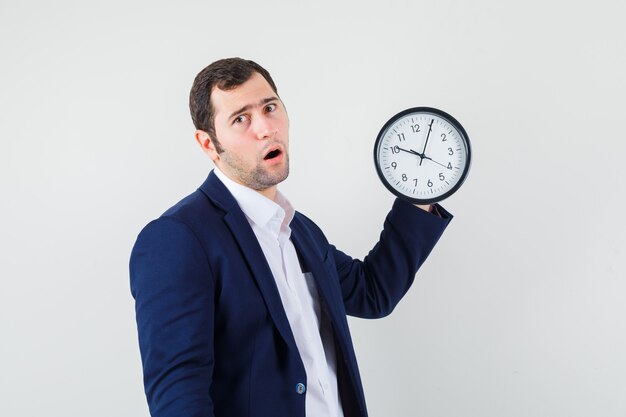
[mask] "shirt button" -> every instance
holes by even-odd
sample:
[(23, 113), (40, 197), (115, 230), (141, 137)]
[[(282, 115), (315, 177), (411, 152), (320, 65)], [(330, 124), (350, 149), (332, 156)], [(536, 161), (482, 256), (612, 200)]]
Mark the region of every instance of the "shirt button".
[(304, 384), (302, 383), (297, 383), (296, 386), (296, 392), (301, 395), (302, 393), (303, 395), (306, 391), (306, 388)]

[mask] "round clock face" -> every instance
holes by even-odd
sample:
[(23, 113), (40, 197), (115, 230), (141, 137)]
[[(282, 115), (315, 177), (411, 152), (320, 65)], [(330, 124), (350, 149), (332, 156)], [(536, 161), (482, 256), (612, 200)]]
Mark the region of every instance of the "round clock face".
[(397, 196), (416, 204), (431, 204), (442, 200), (453, 194), (462, 184), (469, 170), (471, 157), (469, 138), (460, 123), (443, 111), (427, 107), (416, 107), (401, 112), (394, 116), (383, 126), (375, 142), (374, 157), (378, 174), (384, 185)]

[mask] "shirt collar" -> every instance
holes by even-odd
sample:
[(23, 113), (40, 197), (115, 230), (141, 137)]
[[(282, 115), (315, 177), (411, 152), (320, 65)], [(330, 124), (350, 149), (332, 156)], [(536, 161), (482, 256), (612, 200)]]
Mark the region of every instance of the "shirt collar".
[(294, 216), (295, 212), (292, 205), (288, 200), (281, 192), (277, 190), (275, 202), (261, 194), (257, 191), (236, 182), (227, 177), (217, 166), (214, 171), (216, 175), (222, 182), (233, 196), (241, 209), (248, 219), (261, 227), (266, 227), (272, 218), (278, 220), (277, 225), (280, 230), (281, 225), (289, 229), (289, 225)]

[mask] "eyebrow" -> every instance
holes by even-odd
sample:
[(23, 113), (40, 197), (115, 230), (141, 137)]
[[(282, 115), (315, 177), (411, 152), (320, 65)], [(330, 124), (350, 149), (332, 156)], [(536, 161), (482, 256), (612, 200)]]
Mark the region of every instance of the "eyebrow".
[[(230, 114), (229, 118), (228, 116), (228, 121), (234, 117), (239, 114), (245, 112), (255, 106), (251, 104), (248, 104)], [(260, 102), (256, 105), (261, 106), (268, 103), (273, 101), (277, 101), (279, 99), (275, 96), (273, 96), (261, 100)]]

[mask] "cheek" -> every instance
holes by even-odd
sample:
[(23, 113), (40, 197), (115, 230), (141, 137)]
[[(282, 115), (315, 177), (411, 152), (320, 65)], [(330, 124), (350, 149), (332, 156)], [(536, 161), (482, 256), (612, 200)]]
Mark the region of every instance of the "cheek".
[(288, 133), (289, 127), (289, 121), (286, 117), (284, 120), (281, 120), (280, 125), (280, 130), (285, 137)]
[(260, 151), (256, 145), (256, 143), (249, 143), (242, 145), (240, 144), (233, 147), (233, 151), (238, 155), (241, 160), (250, 162), (254, 162), (259, 159)]

